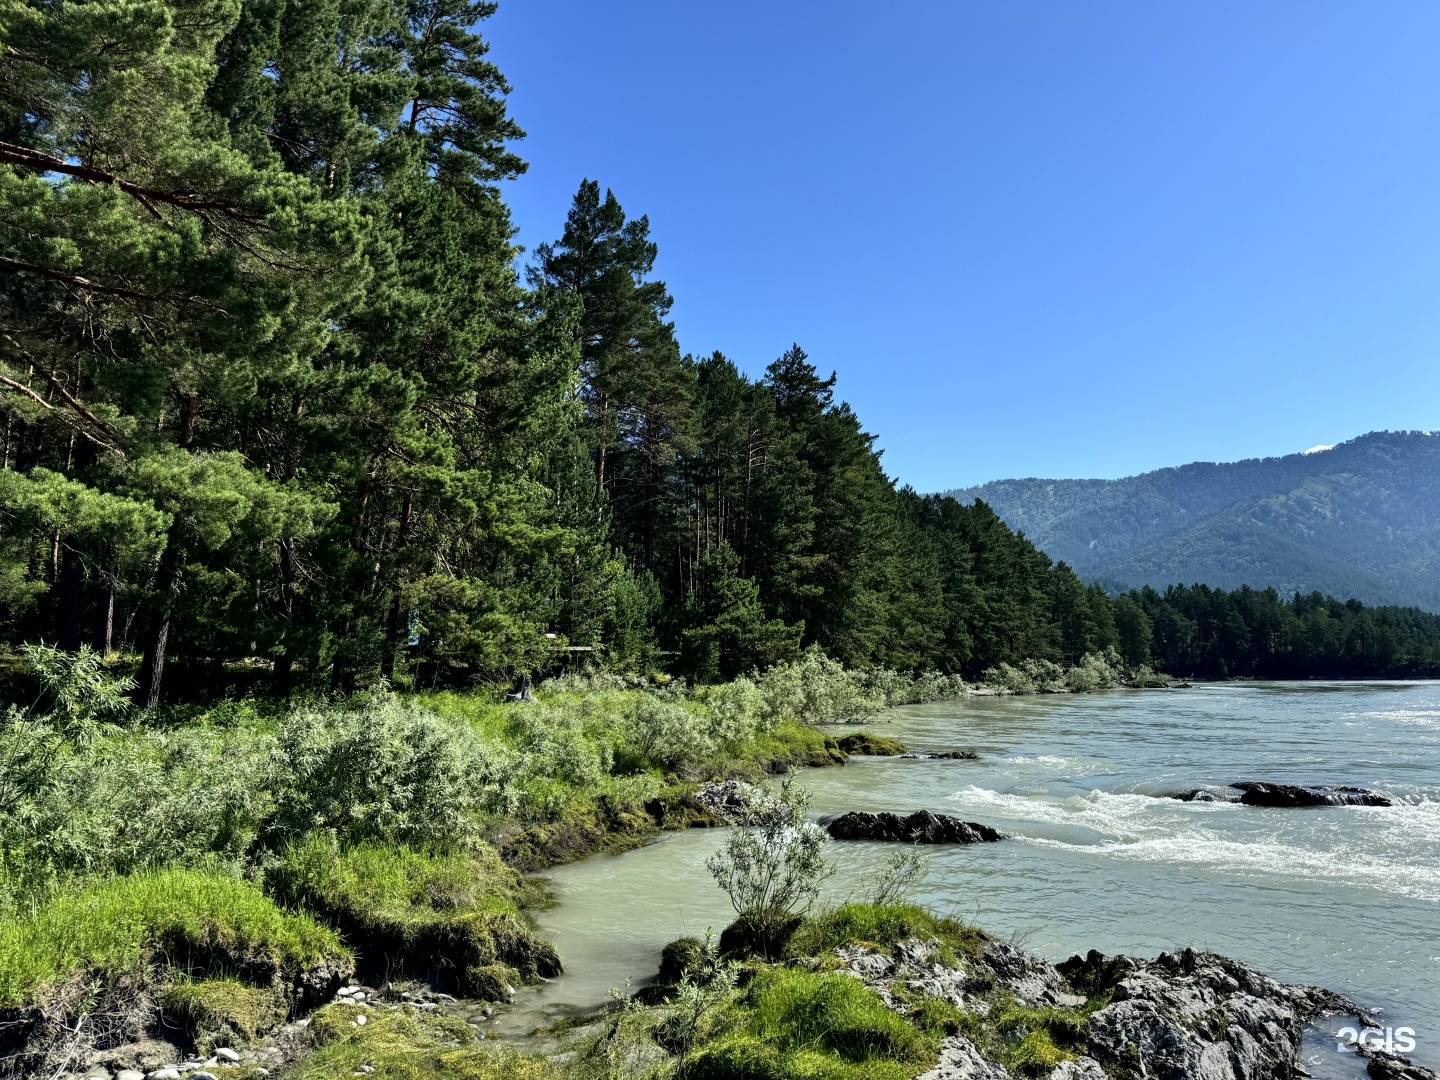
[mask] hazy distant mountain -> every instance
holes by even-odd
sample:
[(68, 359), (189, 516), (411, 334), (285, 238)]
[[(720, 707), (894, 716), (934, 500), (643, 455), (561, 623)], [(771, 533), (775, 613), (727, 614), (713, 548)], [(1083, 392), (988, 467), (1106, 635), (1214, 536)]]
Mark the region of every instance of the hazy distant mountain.
[(1229, 589), (1240, 585), (1273, 586), (1284, 592), (1316, 590), (1369, 603), (1414, 605), (1440, 612), (1440, 432), (1375, 432), (1326, 450), (1226, 464), (1197, 463), (1117, 480), (1005, 480), (947, 493), (967, 502), (982, 498), (1008, 523), (1056, 559), (1068, 562), (1083, 577), (1122, 587), (1200, 582)]

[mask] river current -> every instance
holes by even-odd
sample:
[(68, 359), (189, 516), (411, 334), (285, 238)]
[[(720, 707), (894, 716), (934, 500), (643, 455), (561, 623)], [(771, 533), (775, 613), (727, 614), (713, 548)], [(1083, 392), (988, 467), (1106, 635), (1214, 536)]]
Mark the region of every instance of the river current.
[[(974, 749), (978, 760), (855, 759), (843, 768), (806, 770), (799, 780), (813, 792), (815, 813), (926, 808), (994, 826), (1011, 838), (997, 844), (933, 848), (933, 871), (912, 897), (1056, 961), (1088, 949), (1148, 956), (1189, 945), (1230, 955), (1283, 981), (1317, 983), (1351, 997), (1390, 1027), (1415, 1030), (1414, 1060), (1440, 1068), (1440, 683), (1306, 683), (1204, 685), (1188, 689), (1019, 698), (972, 698), (890, 710), (863, 728), (923, 751)], [(678, 936), (722, 929), (734, 915), (703, 865), (722, 839), (719, 830), (688, 830), (623, 855), (595, 857), (548, 872), (558, 905), (539, 919), (564, 958), (568, 974), (521, 996), (500, 1031), (517, 1032), (605, 1001), (609, 987), (638, 986), (655, 973), (661, 946)], [(1180, 802), (1166, 795), (1247, 780), (1360, 785), (1392, 795), (1393, 807), (1253, 808), (1230, 802)], [(886, 844), (836, 843), (829, 850), (839, 870), (826, 888), (831, 901), (862, 894), (865, 880), (894, 850)], [(1308, 1049), (1316, 1076), (1364, 1075), (1331, 1061), (1326, 1030), (1315, 1030)]]

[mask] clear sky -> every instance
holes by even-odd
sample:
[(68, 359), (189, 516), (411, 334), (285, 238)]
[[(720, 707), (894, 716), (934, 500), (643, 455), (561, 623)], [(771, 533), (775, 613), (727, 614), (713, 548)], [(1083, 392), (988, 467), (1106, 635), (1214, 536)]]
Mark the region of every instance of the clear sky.
[(630, 215), (649, 214), (684, 351), (721, 351), (752, 375), (797, 341), (879, 437), (890, 473), (924, 491), (1017, 476), (1114, 477), (1172, 464), (1288, 453), (1379, 429), (1440, 429), (1440, 7), (1432, 0), (1264, 0), (904, 0), (863, 4), (842, 0), (505, 0), (483, 29), (514, 88), (511, 111), (530, 136), (518, 146), (531, 170), (506, 190), (526, 247), (556, 237), (582, 177), (612, 189)]

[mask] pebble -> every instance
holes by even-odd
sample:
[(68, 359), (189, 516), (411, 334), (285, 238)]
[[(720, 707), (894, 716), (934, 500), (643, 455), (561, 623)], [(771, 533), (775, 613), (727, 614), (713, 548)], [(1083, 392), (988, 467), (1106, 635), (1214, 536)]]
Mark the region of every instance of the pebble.
[(214, 1050), (214, 1057), (219, 1060), (231, 1063), (237, 1063), (240, 1059), (240, 1054), (235, 1050), (228, 1047), (221, 1047)]
[(204, 1070), (200, 1070), (189, 1073), (188, 1080), (220, 1080), (215, 1074)]
[(145, 1080), (144, 1074), (138, 1070), (128, 1069), (124, 1069), (116, 1074), (115, 1080)]
[(152, 1071), (146, 1075), (145, 1080), (180, 1080), (181, 1074), (180, 1070), (173, 1066), (167, 1066)]
[(356, 1016), (353, 1022), (355, 1026), (364, 1026), (367, 1022), (367, 1017), (363, 1014), (361, 1014)]

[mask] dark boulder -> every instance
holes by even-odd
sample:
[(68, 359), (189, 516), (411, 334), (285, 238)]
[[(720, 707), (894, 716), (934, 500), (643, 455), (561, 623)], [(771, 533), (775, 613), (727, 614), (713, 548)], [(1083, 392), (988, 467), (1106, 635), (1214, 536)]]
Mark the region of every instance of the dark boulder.
[(929, 844), (966, 844), (998, 841), (1005, 838), (996, 830), (983, 824), (968, 822), (946, 815), (923, 810), (904, 817), (895, 813), (850, 812), (832, 820), (826, 826), (830, 836), (837, 840), (869, 840)]
[(1171, 796), (1179, 801), (1194, 802), (1211, 802), (1220, 801), (1214, 792), (1207, 789), (1197, 788)]
[(921, 751), (911, 752), (901, 755), (907, 759), (922, 760), (976, 760), (980, 757), (976, 752), (964, 750), (952, 750), (948, 751)]
[(733, 959), (745, 959), (756, 957), (767, 960), (775, 960), (784, 955), (786, 946), (804, 921), (802, 917), (781, 911), (749, 912), (740, 916), (722, 932), (719, 942), (719, 950), (722, 956)]
[(1280, 808), (1296, 808), (1326, 806), (1358, 806), (1389, 807), (1393, 803), (1388, 797), (1359, 787), (1341, 786), (1302, 786), (1260, 782), (1247, 782), (1230, 785), (1243, 793), (1240, 801), (1246, 805)]
[(665, 985), (677, 985), (687, 973), (700, 967), (707, 958), (708, 952), (705, 942), (693, 937), (683, 937), (667, 944), (662, 951), (657, 981)]
[(907, 748), (897, 740), (862, 732), (844, 736), (838, 740), (838, 747), (847, 754), (862, 756), (896, 756), (906, 753)]
[(1409, 1058), (1379, 1050), (1372, 1050), (1368, 1048), (1357, 1048), (1357, 1051), (1368, 1058), (1367, 1075), (1375, 1080), (1437, 1080), (1436, 1074), (1431, 1070), (1413, 1063)]

